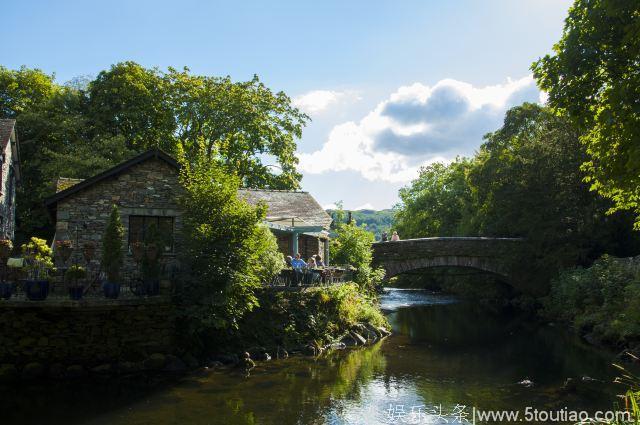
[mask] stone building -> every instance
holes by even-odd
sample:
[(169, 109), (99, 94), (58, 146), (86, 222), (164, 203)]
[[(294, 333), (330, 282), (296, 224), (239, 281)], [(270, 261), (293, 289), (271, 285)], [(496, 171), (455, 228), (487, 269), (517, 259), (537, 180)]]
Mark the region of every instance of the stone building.
[(333, 220), (309, 193), (299, 191), (241, 189), (239, 195), (252, 205), (262, 201), (268, 206), (266, 223), (277, 237), (279, 247), (281, 252), (286, 255), (293, 255), (298, 252), (306, 260), (313, 255), (320, 254), (325, 260), (329, 260), (329, 228)]
[(13, 239), (15, 232), (15, 206), (16, 188), (19, 182), (20, 175), (18, 142), (15, 127), (15, 120), (11, 119), (0, 119), (0, 173), (1, 177), (0, 190), (0, 238), (5, 239)]
[[(144, 240), (146, 231), (154, 224), (166, 238), (163, 249), (165, 258), (172, 258), (179, 251), (181, 244), (180, 231), (182, 227), (181, 214), (177, 201), (181, 188), (178, 179), (178, 163), (169, 155), (159, 150), (150, 150), (114, 167), (86, 180), (59, 179), (57, 183), (58, 192), (45, 201), (56, 223), (55, 240), (77, 240), (81, 247), (86, 241), (93, 241), (96, 245), (96, 263), (101, 251), (102, 238), (114, 203), (118, 206), (125, 232), (123, 243), (128, 247), (133, 243)], [(124, 272), (133, 272), (137, 267), (130, 252), (125, 255)]]
[[(86, 180), (60, 178), (57, 183), (57, 193), (45, 201), (56, 223), (55, 240), (77, 240), (81, 246), (87, 241), (94, 241), (97, 246), (96, 253), (101, 252), (101, 243), (113, 204), (118, 205), (125, 231), (123, 243), (128, 247), (134, 242), (143, 241), (150, 226), (154, 225), (166, 239), (164, 250), (165, 258), (175, 258), (180, 251), (182, 243), (181, 238), (182, 220), (178, 199), (182, 189), (178, 177), (179, 166), (175, 159), (160, 150), (153, 149)], [(318, 253), (328, 255), (328, 231), (331, 219), (307, 192), (242, 189), (239, 194), (250, 203), (265, 202), (268, 207), (267, 224), (278, 238), (280, 248), (286, 256), (298, 250), (305, 258)], [(129, 252), (125, 257), (125, 272), (133, 272), (137, 268), (132, 256)]]

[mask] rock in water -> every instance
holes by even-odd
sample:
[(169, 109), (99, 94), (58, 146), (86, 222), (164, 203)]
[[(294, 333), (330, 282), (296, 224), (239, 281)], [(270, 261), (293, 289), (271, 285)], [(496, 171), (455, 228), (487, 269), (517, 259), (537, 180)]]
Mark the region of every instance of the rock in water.
[(159, 370), (163, 368), (166, 362), (166, 356), (160, 353), (154, 353), (146, 359), (143, 362), (145, 369), (152, 370)]
[(365, 345), (367, 341), (366, 340), (365, 338), (356, 332), (352, 331), (351, 334), (353, 338), (357, 341), (358, 345)]
[(2, 364), (0, 367), (0, 382), (11, 382), (18, 378), (18, 371), (14, 364)]
[(534, 385), (533, 381), (532, 381), (528, 379), (525, 379), (517, 383), (517, 384), (527, 388), (531, 387), (535, 386)]
[(280, 359), (284, 359), (288, 358), (289, 354), (288, 353), (284, 348), (280, 347), (278, 347), (276, 353), (277, 358)]
[(45, 371), (45, 367), (40, 363), (36, 362), (32, 362), (25, 365), (22, 371), (22, 378), (28, 380), (35, 379), (39, 378), (44, 375)]

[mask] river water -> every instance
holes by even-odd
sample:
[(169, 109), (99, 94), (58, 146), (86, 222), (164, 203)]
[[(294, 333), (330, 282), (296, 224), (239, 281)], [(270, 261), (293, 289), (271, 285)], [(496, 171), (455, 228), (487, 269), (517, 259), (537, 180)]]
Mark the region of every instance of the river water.
[[(172, 384), (151, 384), (147, 382), (94, 383), (89, 387), (26, 387), (2, 397), (0, 423), (121, 425), (296, 424), (353, 424), (450, 423), (471, 422), (473, 409), (519, 411), (521, 416), (536, 409), (547, 412), (612, 410), (619, 387), (611, 382), (617, 373), (611, 365), (613, 354), (593, 349), (560, 329), (532, 323), (517, 315), (422, 291), (390, 289), (380, 300), (393, 327), (394, 335), (370, 347), (331, 353), (316, 359), (299, 357), (261, 363), (247, 376), (240, 372), (219, 370), (194, 376)], [(569, 390), (561, 388), (568, 377), (576, 384)]]

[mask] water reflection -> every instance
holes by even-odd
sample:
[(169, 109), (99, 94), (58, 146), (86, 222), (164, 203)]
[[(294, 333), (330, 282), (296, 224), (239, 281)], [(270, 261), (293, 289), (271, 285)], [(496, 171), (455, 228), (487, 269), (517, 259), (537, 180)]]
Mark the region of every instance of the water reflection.
[[(614, 374), (608, 354), (596, 351), (554, 328), (535, 326), (516, 316), (415, 291), (391, 291), (383, 301), (395, 331), (395, 336), (366, 349), (333, 353), (319, 359), (297, 358), (260, 364), (247, 378), (239, 372), (219, 371), (187, 379), (178, 384), (151, 389), (141, 383), (116, 385), (94, 384), (91, 391), (63, 388), (37, 388), (4, 394), (0, 406), (4, 413), (2, 423), (61, 424), (267, 424), (389, 424), (403, 411), (406, 424), (412, 408), (426, 415), (426, 420), (436, 420), (439, 408), (452, 421), (451, 413), (461, 406), (474, 406), (484, 409), (523, 409), (527, 406), (543, 409), (577, 408), (593, 411), (597, 408), (611, 408), (616, 388), (609, 384)], [(567, 392), (560, 389), (568, 376), (580, 381), (583, 375), (595, 380), (579, 385), (577, 391)], [(517, 383), (526, 378), (534, 382), (533, 386), (526, 387)], [(403, 303), (413, 307), (402, 308)]]

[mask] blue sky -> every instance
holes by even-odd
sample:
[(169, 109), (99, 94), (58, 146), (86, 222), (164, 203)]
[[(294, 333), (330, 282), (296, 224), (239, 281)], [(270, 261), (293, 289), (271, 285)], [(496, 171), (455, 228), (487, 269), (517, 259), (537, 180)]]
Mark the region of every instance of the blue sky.
[(559, 38), (570, 0), (387, 1), (274, 1), (270, 2), (210, 1), (32, 1), (25, 0), (4, 4), (0, 64), (14, 69), (24, 64), (55, 74), (61, 83), (79, 75), (93, 75), (119, 61), (134, 60), (146, 66), (189, 66), (193, 72), (210, 75), (228, 75), (240, 81), (257, 73), (272, 89), (286, 91), (313, 119), (299, 144), (304, 189), (310, 191), (324, 206), (341, 199), (347, 208), (369, 207), (386, 208), (397, 202), (397, 190), (414, 178), (420, 165), (472, 154), (481, 142), (483, 134), (498, 127), (507, 108), (526, 100), (543, 101), (530, 77), (529, 64), (546, 53)]

